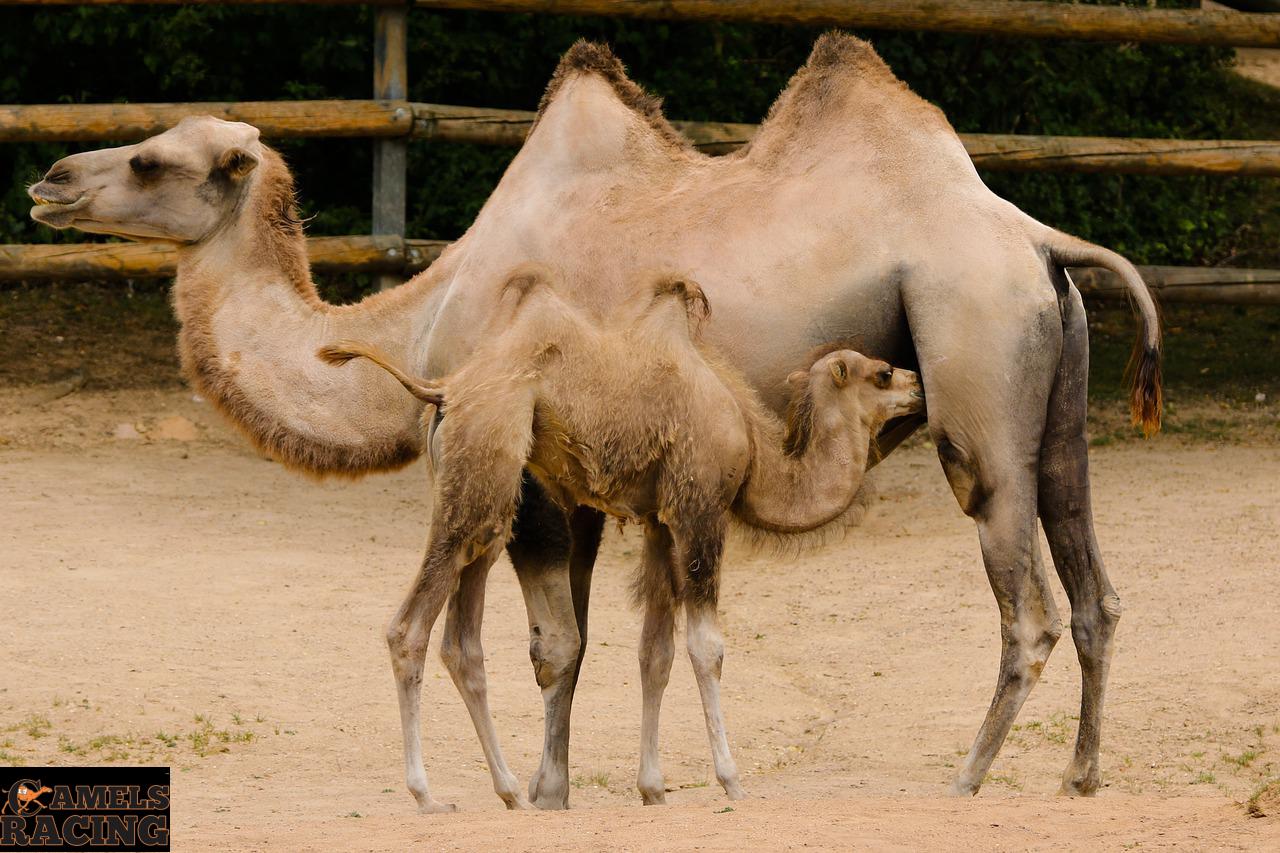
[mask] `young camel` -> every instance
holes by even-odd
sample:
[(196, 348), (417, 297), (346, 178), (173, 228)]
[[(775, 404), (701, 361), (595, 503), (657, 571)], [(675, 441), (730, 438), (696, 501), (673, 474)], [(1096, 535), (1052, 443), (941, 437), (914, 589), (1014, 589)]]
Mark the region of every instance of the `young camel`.
[[(834, 338), (919, 371), (929, 397), (928, 428), (960, 507), (974, 522), (998, 612), (1001, 653), (993, 700), (953, 783), (955, 794), (975, 794), (1062, 631), (1038, 544), (1038, 518), (1071, 603), (1070, 628), (1081, 667), (1079, 727), (1061, 791), (1091, 796), (1101, 784), (1100, 746), (1106, 685), (1121, 608), (1094, 532), (1086, 436), (1088, 334), (1084, 306), (1064, 267), (1097, 265), (1114, 271), (1129, 288), (1139, 320), (1131, 410), (1146, 431), (1158, 428), (1160, 413), (1160, 329), (1153, 300), (1133, 266), (1115, 253), (1054, 230), (990, 192), (945, 117), (899, 82), (866, 42), (833, 32), (822, 37), (772, 109), (750, 146), (718, 159), (697, 150), (664, 119), (658, 101), (635, 85), (606, 47), (581, 42), (566, 54), (547, 91), (536, 124), (472, 227), (426, 271), (403, 286), (344, 307), (325, 304), (315, 292), (287, 168), (251, 126), (200, 116), (137, 144), (80, 153), (61, 159), (30, 190), (33, 218), (49, 226), (175, 243), (179, 262), (173, 293), (184, 372), (265, 453), (309, 475), (356, 476), (403, 466), (422, 452), (421, 405), (372, 364), (335, 372), (314, 358), (318, 346), (343, 337), (370, 342), (422, 375), (446, 376), (471, 356), (505, 271), (521, 261), (555, 261), (584, 305), (611, 305), (627, 292), (631, 271), (672, 265), (697, 279), (718, 307), (702, 331), (775, 413), (787, 407), (786, 378), (814, 347)], [(588, 506), (566, 513), (527, 478), (508, 550), (527, 605), (530, 653), (545, 709), (544, 754), (530, 785), (530, 799), (543, 808), (568, 806), (571, 703), (587, 645), (590, 580), (604, 516)], [(483, 606), (483, 573), (478, 566), (451, 599), (444, 629), (446, 643), (456, 639), (457, 618)], [(925, 423), (920, 414), (890, 421), (875, 439), (879, 457)], [(476, 644), (453, 661), (483, 693), (484, 657)]]
[[(660, 704), (673, 660), (674, 608), (684, 606), (688, 652), (699, 689), (717, 778), (731, 800), (744, 796), (727, 740), (718, 689), (724, 648), (717, 616), (719, 568), (729, 515), (753, 529), (781, 535), (809, 532), (836, 522), (850, 510), (862, 480), (872, 439), (888, 419), (922, 411), (923, 397), (917, 375), (843, 348), (831, 351), (788, 378), (794, 393), (786, 425), (765, 408), (732, 369), (695, 343), (691, 330), (708, 307), (700, 287), (677, 278), (662, 278), (637, 310), (625, 305), (596, 323), (553, 291), (553, 274), (532, 268), (509, 278), (489, 326), (491, 337), (462, 368), (436, 386), (414, 379), (374, 348), (348, 340), (320, 349), (320, 357), (336, 365), (364, 356), (384, 368), (420, 400), (441, 408), (442, 417), (425, 416), (436, 477), (427, 559), (388, 632), (404, 731), (418, 733), (422, 669), (432, 625), (468, 566), (507, 544), (525, 470), (531, 471), (558, 506), (587, 506), (643, 525), (646, 543), (635, 590), (645, 609), (640, 655), (643, 700), (640, 768), (637, 783), (646, 805), (665, 802), (665, 785), (656, 745)], [(499, 745), (482, 696), (466, 703), (485, 711), (475, 722), (491, 767)], [(423, 812), (453, 811), (430, 796), (424, 771), (410, 774), (409, 787)], [(494, 783), (509, 807), (528, 807), (514, 776)], [(480, 612), (461, 624), (461, 643), (479, 643)], [(472, 690), (460, 667), (448, 666), (461, 693)], [(446, 660), (459, 651), (447, 644), (441, 650)]]

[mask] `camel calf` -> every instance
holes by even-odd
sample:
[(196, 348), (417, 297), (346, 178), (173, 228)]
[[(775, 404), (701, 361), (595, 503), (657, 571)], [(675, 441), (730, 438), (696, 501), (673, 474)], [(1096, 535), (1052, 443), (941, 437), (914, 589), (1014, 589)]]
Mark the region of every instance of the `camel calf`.
[[(362, 356), (379, 364), (419, 399), (441, 407), (444, 417), (426, 416), (435, 475), (435, 497), (428, 551), (418, 579), (390, 626), (388, 638), (399, 688), (410, 789), (424, 812), (453, 809), (429, 797), (418, 741), (421, 676), (430, 630), (445, 601), (476, 566), (487, 568), (508, 540), (526, 468), (565, 509), (583, 505), (644, 525), (645, 543), (635, 594), (646, 610), (639, 654), (643, 692), (642, 747), (638, 786), (646, 804), (664, 802), (664, 779), (658, 764), (657, 733), (660, 703), (672, 663), (674, 616), (678, 603), (685, 609), (688, 650), (698, 684), (717, 777), (730, 799), (744, 796), (727, 741), (718, 692), (724, 645), (717, 622), (719, 567), (729, 517), (757, 530), (783, 535), (807, 532), (837, 522), (849, 511), (862, 480), (871, 441), (886, 419), (922, 410), (923, 400), (918, 376), (844, 348), (829, 351), (789, 377), (793, 399), (785, 425), (763, 406), (735, 371), (696, 343), (695, 329), (709, 307), (698, 285), (671, 276), (644, 290), (640, 303), (610, 310), (608, 318), (591, 317), (556, 293), (554, 276), (541, 268), (526, 268), (509, 278), (489, 341), (457, 372), (436, 385), (413, 378), (373, 348), (347, 341), (320, 349), (320, 357), (336, 365)], [(502, 757), (483, 693), (482, 655), (477, 655), (481, 613), (464, 614), (461, 640), (446, 641), (442, 654), (473, 716), (499, 795), (512, 808), (528, 806)]]

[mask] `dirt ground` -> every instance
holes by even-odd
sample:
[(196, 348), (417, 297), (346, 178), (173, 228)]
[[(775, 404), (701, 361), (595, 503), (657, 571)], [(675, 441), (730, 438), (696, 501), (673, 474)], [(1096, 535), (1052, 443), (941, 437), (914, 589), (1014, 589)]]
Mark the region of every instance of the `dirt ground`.
[[(725, 705), (735, 754), (751, 799), (729, 806), (715, 782), (691, 670), (679, 654), (664, 707), (662, 738), (670, 807), (642, 808), (633, 785), (639, 741), (638, 616), (628, 605), (627, 585), (639, 542), (634, 532), (610, 530), (597, 568), (588, 655), (575, 708), (570, 813), (506, 814), (494, 795), (465, 709), (433, 653), (425, 689), (427, 765), (435, 796), (459, 803), (457, 816), (418, 817), (402, 782), (398, 719), (382, 630), (418, 562), (429, 504), (420, 468), (354, 483), (312, 483), (256, 456), (189, 390), (86, 392), (47, 385), (0, 391), (0, 638), (6, 651), (0, 682), (0, 761), (9, 764), (167, 764), (174, 768), (174, 849), (394, 850), (425, 841), (430, 849), (709, 850), (854, 846), (953, 849), (960, 840), (990, 849), (1263, 848), (1280, 844), (1280, 817), (1247, 818), (1245, 801), (1280, 773), (1280, 442), (1216, 444), (1176, 436), (1096, 447), (1093, 458), (1100, 541), (1124, 604), (1104, 735), (1105, 790), (1093, 801), (1054, 798), (1076, 724), (1079, 670), (1068, 639), (1059, 646), (978, 798), (959, 802), (942, 795), (989, 702), (998, 654), (996, 610), (981, 568), (973, 528), (954, 505), (930, 448), (920, 441), (881, 466), (871, 515), (843, 543), (799, 558), (730, 550), (724, 583)], [(527, 779), (541, 751), (541, 702), (527, 658), (527, 629), (517, 585), (505, 559), (491, 575), (485, 635), (493, 710), (512, 767)]]

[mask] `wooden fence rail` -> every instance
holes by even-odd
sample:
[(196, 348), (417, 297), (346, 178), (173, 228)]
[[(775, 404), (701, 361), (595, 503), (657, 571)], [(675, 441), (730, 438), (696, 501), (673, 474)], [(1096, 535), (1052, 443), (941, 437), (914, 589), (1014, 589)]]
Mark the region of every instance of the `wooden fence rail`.
[(610, 16), (668, 20), (747, 21), (794, 25), (947, 32), (986, 35), (1256, 47), (1280, 47), (1280, 22), (1275, 15), (1196, 9), (1169, 9), (1090, 5), (1032, 0), (804, 0), (415, 0), (415, 8)]
[[(374, 100), (216, 103), (0, 106), (0, 142), (137, 140), (163, 130), (187, 115), (209, 114), (256, 124), (267, 137), (358, 137), (375, 139), (374, 236), (312, 238), (307, 245), (316, 271), (360, 271), (378, 274), (385, 286), (428, 265), (444, 243), (404, 239), (405, 145), (410, 138), (513, 146), (521, 144), (534, 117), (530, 112), (408, 103), (406, 13), (410, 7), (713, 21), (752, 21), (796, 25), (923, 30), (993, 35), (1266, 47), (1280, 47), (1280, 16), (1223, 11), (1154, 9), (1018, 0), (637, 0), (201, 0), (221, 4), (367, 5), (376, 7)], [(963, 134), (963, 141), (978, 168), (997, 170), (1280, 176), (1280, 141), (1128, 139), (982, 134)], [(167, 277), (175, 273), (176, 253), (162, 244), (0, 245), (0, 280)], [(1280, 271), (1146, 267), (1142, 274), (1164, 300), (1280, 304)], [(708, 122), (674, 122), (695, 144), (708, 153), (727, 153), (748, 142), (757, 130), (755, 125)], [(1082, 292), (1105, 299), (1124, 293), (1118, 282), (1101, 270), (1076, 273)], [(184, 0), (0, 0), (0, 5), (43, 6), (104, 5), (133, 3), (176, 4)]]
[[(111, 104), (0, 106), (0, 142), (137, 140), (168, 128), (186, 115), (208, 115), (255, 124), (266, 137), (413, 137), (430, 140), (512, 146), (521, 145), (534, 118), (533, 112), (389, 101), (330, 101), (157, 104)], [(1167, 175), (1208, 174), (1247, 176), (1280, 176), (1280, 141), (1151, 139), (984, 134), (960, 134), (977, 167), (995, 171), (1059, 171)], [(726, 153), (748, 142), (756, 132), (755, 124), (676, 121), (675, 126), (708, 153)]]
[[(1032, 0), (413, 0), (413, 9), (460, 9), (672, 20), (749, 21), (779, 24), (901, 30), (923, 30), (986, 35), (1280, 48), (1280, 20), (1265, 14), (1194, 9), (1170, 9), (1088, 5)], [(407, 6), (407, 0), (213, 0), (226, 5), (257, 4)], [(0, 0), (0, 5), (38, 6), (147, 4), (178, 5), (185, 0)]]
[[(177, 253), (170, 245), (159, 243), (104, 243), (96, 244), (32, 244), (0, 245), (0, 281), (148, 279), (173, 277), (176, 270)], [(1138, 269), (1161, 301), (1236, 304), (1280, 304), (1280, 270), (1146, 266)], [(394, 235), (356, 236), (309, 238), (308, 254), (315, 272), (363, 272), (377, 274), (411, 275), (426, 268), (448, 246), (446, 241), (402, 239)], [(1096, 269), (1071, 269), (1072, 278), (1087, 298), (1126, 299), (1127, 291), (1112, 273)]]
[[(172, 277), (176, 272), (177, 252), (170, 244), (151, 242), (129, 243), (0, 244), (0, 281), (139, 279)], [(431, 240), (407, 240), (395, 235), (317, 237), (308, 239), (308, 254), (314, 271), (321, 272), (352, 272), (413, 274), (424, 269), (439, 256), (448, 242)]]

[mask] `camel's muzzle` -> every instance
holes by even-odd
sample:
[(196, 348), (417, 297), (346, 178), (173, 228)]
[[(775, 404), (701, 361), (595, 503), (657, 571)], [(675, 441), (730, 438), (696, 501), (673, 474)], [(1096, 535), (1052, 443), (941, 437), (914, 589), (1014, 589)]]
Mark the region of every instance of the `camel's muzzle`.
[(28, 188), (28, 194), (35, 204), (31, 209), (30, 215), (35, 221), (57, 228), (67, 227), (74, 213), (85, 207), (89, 201), (88, 193), (74, 191), (45, 180)]

